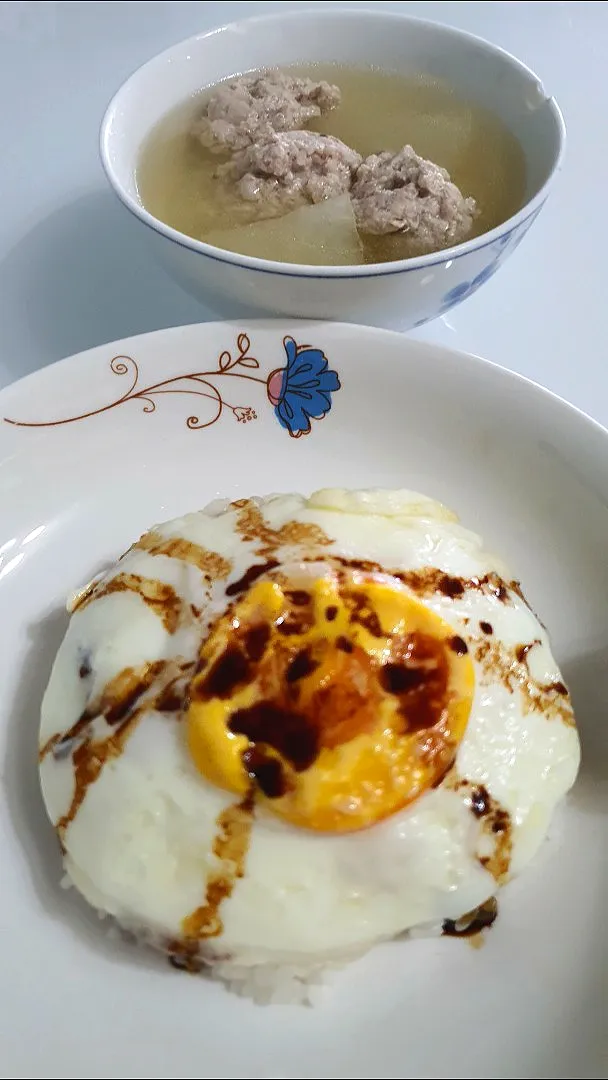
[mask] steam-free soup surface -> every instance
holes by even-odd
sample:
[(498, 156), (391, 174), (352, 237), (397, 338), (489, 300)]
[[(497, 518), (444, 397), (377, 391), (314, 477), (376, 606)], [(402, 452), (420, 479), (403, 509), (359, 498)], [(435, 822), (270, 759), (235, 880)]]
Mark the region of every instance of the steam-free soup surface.
[[(523, 152), (516, 138), (492, 112), (462, 100), (448, 84), (424, 75), (407, 76), (337, 65), (311, 65), (281, 69), (339, 85), (343, 95), (340, 107), (308, 124), (308, 129), (335, 136), (364, 156), (384, 150), (398, 151), (408, 142), (418, 154), (446, 168), (463, 195), (475, 198), (479, 212), (473, 223), (470, 237), (489, 231), (515, 213), (523, 204), (525, 188), (525, 165)], [(417, 254), (405, 234), (345, 236), (344, 207), (336, 207), (336, 225), (332, 214), (325, 211), (314, 234), (319, 235), (319, 251), (304, 234), (298, 236), (298, 221), (273, 221), (272, 228), (243, 231), (243, 226), (259, 216), (259, 208), (237, 205), (226, 199), (224, 187), (214, 174), (222, 158), (206, 149), (189, 133), (193, 120), (200, 113), (214, 88), (207, 88), (165, 116), (150, 135), (141, 152), (137, 170), (137, 186), (142, 203), (154, 216), (191, 237), (262, 258), (332, 265), (389, 261)]]

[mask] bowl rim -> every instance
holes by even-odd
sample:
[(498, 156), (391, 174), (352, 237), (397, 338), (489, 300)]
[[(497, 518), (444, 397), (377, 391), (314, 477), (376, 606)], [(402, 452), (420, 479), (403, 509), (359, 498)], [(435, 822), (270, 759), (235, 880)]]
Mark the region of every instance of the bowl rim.
[[(534, 71), (508, 51), (482, 37), (441, 22), (397, 12), (348, 8), (331, 8), (317, 11), (313, 8), (267, 13), (230, 21), (180, 40), (141, 64), (116, 90), (105, 110), (99, 132), (99, 150), (102, 166), (110, 186), (126, 208), (147, 227), (181, 247), (214, 261), (245, 270), (279, 276), (315, 280), (376, 278), (417, 271), (452, 262), (472, 253), (483, 251), (534, 219), (545, 201), (550, 188), (562, 166), (566, 147), (566, 127), (562, 112), (554, 97), (546, 93), (542, 81)], [(558, 146), (554, 161), (546, 180), (533, 197), (527, 200), (519, 210), (494, 228), (460, 244), (421, 256), (378, 263), (321, 267), (317, 265), (269, 260), (228, 251), (189, 236), (170, 226), (154, 215), (126, 190), (118, 178), (111, 159), (112, 125), (122, 100), (146, 69), (169, 61), (193, 43), (236, 29), (240, 31), (270, 23), (295, 23), (308, 17), (323, 21), (336, 16), (351, 21), (411, 24), (432, 29), (482, 47), (488, 52), (500, 57), (536, 84), (552, 114), (558, 134)]]

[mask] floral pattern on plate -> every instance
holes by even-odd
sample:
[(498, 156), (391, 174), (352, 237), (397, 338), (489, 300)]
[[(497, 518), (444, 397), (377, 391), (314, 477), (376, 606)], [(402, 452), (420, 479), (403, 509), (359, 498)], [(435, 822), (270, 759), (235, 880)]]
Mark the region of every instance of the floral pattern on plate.
[(134, 358), (124, 355), (114, 356), (110, 362), (111, 373), (119, 377), (130, 377), (131, 383), (125, 392), (108, 403), (75, 416), (50, 420), (32, 421), (4, 417), (4, 422), (15, 426), (36, 428), (60, 426), (97, 416), (133, 401), (141, 401), (144, 413), (156, 412), (159, 397), (166, 395), (190, 395), (210, 402), (208, 415), (191, 414), (185, 420), (187, 428), (199, 430), (214, 425), (225, 410), (230, 411), (236, 421), (244, 424), (257, 419), (257, 411), (250, 404), (235, 404), (228, 399), (227, 380), (234, 379), (261, 384), (280, 424), (294, 439), (311, 432), (311, 420), (321, 420), (332, 408), (332, 394), (339, 390), (341, 385), (337, 372), (331, 369), (323, 350), (306, 344), (298, 345), (292, 337), (282, 339), (287, 363), (275, 369), (266, 377), (259, 374), (260, 361), (250, 353), (251, 341), (247, 333), (239, 333), (234, 351), (224, 350), (220, 354), (215, 368), (178, 375), (141, 387), (139, 365)]

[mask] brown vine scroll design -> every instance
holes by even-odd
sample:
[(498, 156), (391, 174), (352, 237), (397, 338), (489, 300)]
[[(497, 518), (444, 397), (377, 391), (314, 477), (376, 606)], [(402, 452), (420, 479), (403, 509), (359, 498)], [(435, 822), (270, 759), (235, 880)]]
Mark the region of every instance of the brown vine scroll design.
[(216, 368), (208, 371), (197, 371), (172, 377), (139, 389), (140, 368), (134, 358), (124, 355), (113, 356), (109, 364), (113, 374), (120, 377), (130, 376), (130, 387), (119, 397), (107, 404), (75, 416), (45, 421), (26, 421), (3, 417), (5, 422), (14, 426), (33, 428), (54, 427), (72, 423), (105, 413), (130, 401), (141, 401), (145, 413), (156, 412), (158, 396), (171, 394), (189, 395), (210, 400), (214, 405), (214, 413), (211, 419), (203, 421), (195, 414), (189, 415), (185, 422), (189, 429), (201, 429), (212, 426), (220, 417), (225, 408), (230, 410), (237, 421), (245, 423), (257, 419), (257, 412), (249, 405), (233, 405), (227, 401), (211, 379), (220, 377), (246, 380), (266, 386), (267, 379), (247, 373), (240, 369), (259, 370), (259, 361), (250, 354), (251, 342), (247, 333), (240, 333), (237, 338), (235, 354), (225, 349), (219, 356)]

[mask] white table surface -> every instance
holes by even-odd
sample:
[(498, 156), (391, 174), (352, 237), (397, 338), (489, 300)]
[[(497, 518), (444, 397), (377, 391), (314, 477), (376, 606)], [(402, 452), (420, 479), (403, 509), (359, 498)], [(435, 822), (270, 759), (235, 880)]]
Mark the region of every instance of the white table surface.
[[(149, 258), (142, 227), (121, 207), (106, 185), (97, 152), (98, 128), (106, 103), (125, 77), (149, 57), (185, 36), (241, 16), (284, 8), (306, 8), (308, 3), (158, 2), (13, 2), (0, 2), (0, 386), (64, 356), (107, 341), (169, 325), (208, 319), (211, 313), (176, 287)], [(605, 140), (608, 58), (608, 5), (603, 3), (457, 2), (368, 3), (343, 6), (399, 9), (471, 30), (513, 52), (535, 70), (562, 107), (568, 129), (567, 161), (544, 211), (517, 252), (485, 287), (447, 316), (420, 329), (418, 336), (485, 356), (541, 382), (608, 425), (608, 378), (605, 371), (604, 317), (608, 309), (606, 170), (608, 159)]]

